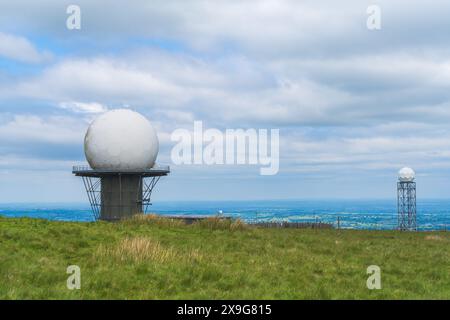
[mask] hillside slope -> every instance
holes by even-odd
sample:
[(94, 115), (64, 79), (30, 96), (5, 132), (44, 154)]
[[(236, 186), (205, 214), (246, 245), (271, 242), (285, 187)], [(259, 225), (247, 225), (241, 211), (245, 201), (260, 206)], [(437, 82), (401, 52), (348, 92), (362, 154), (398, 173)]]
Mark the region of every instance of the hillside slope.
[[(45, 220), (0, 218), (0, 299), (180, 299), (351, 299), (392, 299), (417, 298), (450, 299), (450, 236), (448, 232), (423, 233), (404, 233), (392, 231), (319, 230), (305, 229), (263, 229), (251, 228), (242, 224), (214, 220), (188, 225), (153, 217), (140, 218), (118, 223), (99, 223), (54, 222)], [(382, 290), (367, 290), (367, 268), (370, 264), (381, 267)], [(68, 276), (65, 269), (70, 265), (78, 265), (81, 270), (81, 290), (67, 290), (66, 283)]]

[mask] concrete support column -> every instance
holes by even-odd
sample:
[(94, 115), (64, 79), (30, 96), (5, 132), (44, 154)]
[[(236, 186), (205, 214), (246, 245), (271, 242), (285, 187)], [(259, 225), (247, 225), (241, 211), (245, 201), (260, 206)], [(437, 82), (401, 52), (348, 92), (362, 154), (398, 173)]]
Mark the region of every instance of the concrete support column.
[(140, 175), (126, 174), (119, 174), (115, 175), (110, 175), (101, 177), (101, 210), (100, 219), (109, 221), (114, 220), (118, 220), (129, 217), (135, 214), (142, 213), (143, 209), (142, 204), (142, 178)]

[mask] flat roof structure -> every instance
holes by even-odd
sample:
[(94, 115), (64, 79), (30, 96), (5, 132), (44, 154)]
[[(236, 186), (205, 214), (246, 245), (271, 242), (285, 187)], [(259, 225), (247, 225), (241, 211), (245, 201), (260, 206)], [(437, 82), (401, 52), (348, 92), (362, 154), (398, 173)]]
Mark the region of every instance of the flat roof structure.
[(170, 172), (170, 166), (159, 166), (155, 168), (139, 170), (114, 170), (96, 169), (92, 169), (90, 166), (84, 165), (82, 166), (73, 166), (72, 173), (77, 176), (92, 177), (99, 177), (113, 175), (138, 175), (144, 177), (154, 177), (167, 176)]

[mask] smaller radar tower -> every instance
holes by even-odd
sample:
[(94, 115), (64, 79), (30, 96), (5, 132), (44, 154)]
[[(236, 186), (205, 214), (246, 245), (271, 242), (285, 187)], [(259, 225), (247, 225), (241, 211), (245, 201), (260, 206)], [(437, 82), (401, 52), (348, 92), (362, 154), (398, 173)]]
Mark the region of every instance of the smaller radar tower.
[(411, 168), (405, 167), (399, 171), (398, 176), (397, 188), (398, 212), (398, 229), (404, 231), (417, 231), (416, 212), (416, 193), (415, 172)]

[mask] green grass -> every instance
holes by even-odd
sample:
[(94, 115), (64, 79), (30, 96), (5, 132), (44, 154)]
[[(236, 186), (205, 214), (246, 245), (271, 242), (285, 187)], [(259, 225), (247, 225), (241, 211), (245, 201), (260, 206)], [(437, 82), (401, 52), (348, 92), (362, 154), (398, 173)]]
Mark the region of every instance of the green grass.
[[(393, 231), (320, 230), (304, 229), (266, 229), (250, 228), (240, 224), (213, 220), (191, 225), (150, 217), (115, 223), (97, 222), (93, 223), (53, 222), (44, 220), (0, 218), (0, 298), (5, 299), (340, 299), (450, 299), (450, 237), (448, 232), (421, 233), (405, 233)], [(381, 268), (382, 290), (368, 290), (366, 286), (368, 265), (377, 265)], [(70, 265), (78, 265), (81, 269), (81, 290), (68, 290), (66, 268)]]

